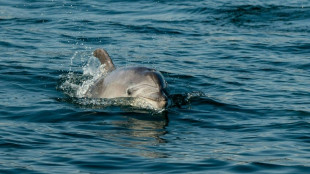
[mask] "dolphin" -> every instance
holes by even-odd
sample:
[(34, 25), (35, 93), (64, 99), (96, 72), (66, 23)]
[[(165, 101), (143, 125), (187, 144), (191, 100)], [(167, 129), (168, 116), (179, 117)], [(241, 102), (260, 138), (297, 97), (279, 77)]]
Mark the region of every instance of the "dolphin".
[(103, 49), (96, 49), (93, 53), (94, 56), (99, 59), (100, 63), (104, 68), (104, 72), (107, 72), (107, 74), (102, 73), (101, 77), (90, 86), (85, 94), (85, 97), (92, 98), (110, 98), (129, 97), (134, 99), (133, 106), (156, 109), (164, 109), (167, 105), (168, 101), (166, 89), (167, 89), (167, 84), (162, 74), (154, 69), (143, 67), (126, 67), (116, 68), (114, 65), (112, 60), (107, 52)]

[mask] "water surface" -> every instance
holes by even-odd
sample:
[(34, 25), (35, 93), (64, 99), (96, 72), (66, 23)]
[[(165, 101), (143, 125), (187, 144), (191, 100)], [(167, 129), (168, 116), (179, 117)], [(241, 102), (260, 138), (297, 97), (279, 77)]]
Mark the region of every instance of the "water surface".
[[(149, 0), (119, 1), (80, 0), (76, 1), (60, 0), (41, 1), (33, 0), (10, 1), (0, 0), (0, 173), (305, 173), (310, 170), (310, 135), (309, 85), (310, 49), (310, 3), (306, 1), (259, 1), (255, 0), (245, 1), (218, 0), (210, 2), (206, 1), (153, 1)], [(164, 75), (169, 85), (170, 97), (174, 104), (161, 114), (156, 114), (116, 105), (95, 105), (88, 100), (82, 100), (71, 95), (88, 78), (87, 72), (93, 71), (97, 64), (91, 53), (97, 48), (106, 48), (117, 66), (144, 66), (157, 69)], [(70, 82), (68, 88), (59, 88), (65, 82)]]

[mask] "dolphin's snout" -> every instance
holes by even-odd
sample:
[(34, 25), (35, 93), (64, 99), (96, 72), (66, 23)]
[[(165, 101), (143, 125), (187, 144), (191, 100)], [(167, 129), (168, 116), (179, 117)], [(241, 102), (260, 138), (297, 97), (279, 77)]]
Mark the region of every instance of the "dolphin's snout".
[(157, 103), (157, 104), (159, 108), (165, 108), (168, 104), (168, 98), (165, 93), (161, 93), (158, 98)]
[(168, 104), (168, 99), (167, 95), (163, 92), (160, 92), (160, 94), (158, 100), (158, 107), (161, 108), (165, 108)]
[(167, 101), (168, 99), (167, 95), (163, 92), (152, 92), (154, 93), (150, 93), (145, 96), (145, 97), (155, 101)]
[(165, 108), (168, 104), (168, 99), (166, 98), (164, 99), (159, 101), (158, 104), (159, 108)]
[(160, 92), (156, 92), (148, 93), (143, 95), (143, 98), (148, 99), (149, 102), (154, 104), (153, 105), (157, 108), (165, 108), (168, 104), (168, 98), (166, 94), (162, 91), (158, 91)]

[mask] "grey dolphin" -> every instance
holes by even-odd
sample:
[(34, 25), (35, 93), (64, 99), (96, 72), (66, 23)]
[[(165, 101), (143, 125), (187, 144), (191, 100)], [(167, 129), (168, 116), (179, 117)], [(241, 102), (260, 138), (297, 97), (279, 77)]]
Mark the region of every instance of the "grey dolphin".
[(105, 72), (108, 72), (108, 74), (99, 78), (94, 84), (90, 86), (85, 95), (86, 97), (93, 98), (107, 98), (130, 97), (136, 99), (132, 105), (140, 107), (146, 107), (143, 105), (149, 106), (155, 109), (161, 109), (165, 108), (167, 104), (166, 83), (161, 73), (153, 69), (148, 68), (144, 67), (129, 67), (115, 68), (115, 67), (109, 55), (105, 50), (101, 49), (96, 49), (93, 54), (104, 66)]

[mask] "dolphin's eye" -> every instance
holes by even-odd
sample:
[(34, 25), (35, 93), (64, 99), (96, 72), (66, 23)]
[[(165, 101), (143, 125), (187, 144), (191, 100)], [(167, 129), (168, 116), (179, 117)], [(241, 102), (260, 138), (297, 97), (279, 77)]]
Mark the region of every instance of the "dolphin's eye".
[(129, 89), (127, 89), (127, 94), (130, 95), (132, 94), (132, 91)]

